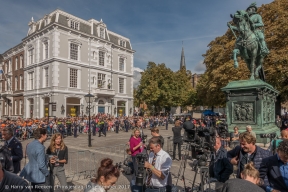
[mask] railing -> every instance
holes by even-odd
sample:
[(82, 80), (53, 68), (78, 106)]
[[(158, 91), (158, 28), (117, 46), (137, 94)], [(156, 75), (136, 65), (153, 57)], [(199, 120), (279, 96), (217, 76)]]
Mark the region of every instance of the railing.
[(126, 150), (127, 146), (125, 145), (116, 145), (118, 146), (104, 147), (96, 148), (95, 150), (91, 151), (88, 150), (70, 151), (68, 157), (68, 163), (65, 165), (66, 175), (69, 178), (71, 178), (71, 181), (75, 179), (79, 180), (82, 176), (84, 180), (85, 179), (88, 178), (92, 176), (96, 173), (97, 169), (100, 165), (101, 160), (108, 157), (112, 159), (114, 163), (115, 164), (124, 161), (127, 155), (126, 154)]

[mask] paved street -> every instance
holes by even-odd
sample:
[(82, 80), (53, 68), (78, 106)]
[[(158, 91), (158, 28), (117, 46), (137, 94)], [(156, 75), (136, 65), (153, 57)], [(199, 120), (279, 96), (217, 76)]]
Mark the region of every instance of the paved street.
[[(65, 166), (67, 176), (69, 173), (69, 169), (80, 166), (81, 164), (85, 164), (85, 162), (77, 162), (73, 160), (73, 163), (70, 159), (74, 158), (72, 152), (88, 150), (90, 151), (89, 153), (85, 152), (85, 155), (83, 152), (83, 156), (87, 156), (92, 153), (95, 153), (96, 155), (97, 162), (105, 157), (109, 157), (113, 159), (115, 163), (123, 160), (124, 156), (123, 152), (124, 150), (116, 154), (111, 155), (111, 154), (105, 147), (119, 146), (122, 144), (126, 144), (130, 137), (132, 132), (130, 130), (128, 133), (121, 131), (118, 135), (114, 132), (108, 132), (106, 137), (92, 136), (92, 146), (90, 149), (88, 146), (88, 134), (79, 134), (77, 138), (70, 136), (65, 138), (65, 143), (68, 147), (69, 151), (69, 158), (70, 162)], [(85, 178), (84, 179), (85, 175), (79, 174), (73, 178), (73, 182), (70, 182), (72, 178), (70, 176), (68, 179), (69, 184), (75, 188), (71, 191), (81, 191), (81, 187), (88, 183), (89, 178)], [(121, 174), (116, 186), (116, 189), (111, 189), (111, 191), (129, 191), (129, 187), (131, 176)], [(173, 161), (171, 170), (172, 174), (173, 184), (176, 184), (178, 172), (180, 167), (181, 161)], [(192, 178), (194, 174), (191, 170), (191, 166), (192, 162), (188, 160), (186, 171), (185, 170), (186, 185), (191, 186)], [(173, 135), (171, 129), (172, 125), (169, 125), (169, 129), (165, 131), (165, 127), (160, 127), (160, 134), (165, 138), (169, 136)], [(22, 142), (25, 154), (25, 148), (27, 144), (31, 141), (31, 139)], [(144, 133), (148, 135), (148, 138), (151, 137), (150, 130), (144, 128)], [(46, 148), (50, 145), (50, 140), (48, 139), (44, 144)], [(178, 183), (179, 186), (183, 186), (183, 182), (179, 180)], [(96, 168), (98, 167), (98, 163), (95, 164)], [(25, 160), (23, 159), (22, 163), (24, 164)], [(81, 161), (80, 156), (78, 161)]]
[[(69, 151), (69, 158), (68, 163), (65, 167), (68, 184), (70, 185), (71, 190), (76, 192), (83, 191), (83, 187), (88, 183), (91, 175), (93, 175), (99, 166), (99, 163), (103, 158), (108, 157), (113, 159), (114, 163), (118, 163), (123, 161), (126, 156), (126, 153), (124, 153), (125, 145), (129, 139), (131, 135), (132, 131), (127, 132), (121, 131), (117, 134), (114, 132), (107, 132), (107, 136), (105, 137), (92, 136), (92, 146), (90, 149), (88, 146), (88, 134), (79, 134), (77, 138), (70, 136), (65, 138), (65, 143), (68, 147)], [(120, 174), (121, 175), (115, 187), (109, 191), (121, 191), (126, 192), (130, 191), (130, 187), (131, 175)], [(181, 167), (181, 161), (173, 161), (171, 170), (172, 176), (173, 184), (178, 186), (180, 190), (184, 185), (183, 181), (179, 180), (177, 184), (178, 173)], [(186, 170), (184, 175), (186, 186), (191, 187), (195, 172), (192, 169), (192, 164), (193, 162), (189, 159), (187, 162)], [(166, 138), (173, 135), (172, 130), (171, 132), (172, 125), (169, 124), (168, 130), (165, 130), (165, 127), (159, 127), (160, 133), (165, 139), (167, 142)], [(24, 152), (24, 154), (26, 145), (33, 139), (22, 141)], [(147, 134), (149, 139), (151, 137), (150, 130), (148, 129), (144, 129), (144, 134)], [(48, 139), (44, 144), (46, 148), (50, 145), (50, 140)], [(196, 179), (197, 186), (201, 178), (198, 173)], [(164, 144), (164, 149), (167, 150), (167, 143)], [(23, 158), (22, 163), (23, 167), (25, 161)], [(262, 147), (264, 146), (260, 144), (256, 144)], [(170, 145), (170, 155), (172, 149)], [(180, 178), (182, 178), (182, 173), (180, 173)], [(182, 147), (184, 150), (185, 146)], [(233, 175), (230, 176), (233, 178)], [(56, 182), (57, 185), (57, 179)]]

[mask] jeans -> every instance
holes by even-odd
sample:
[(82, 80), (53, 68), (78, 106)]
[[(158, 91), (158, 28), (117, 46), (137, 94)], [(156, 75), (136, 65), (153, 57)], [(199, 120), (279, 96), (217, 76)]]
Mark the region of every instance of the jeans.
[(181, 143), (174, 143), (173, 146), (173, 159), (175, 159), (176, 155), (176, 147), (178, 144), (178, 156), (180, 161), (181, 159)]

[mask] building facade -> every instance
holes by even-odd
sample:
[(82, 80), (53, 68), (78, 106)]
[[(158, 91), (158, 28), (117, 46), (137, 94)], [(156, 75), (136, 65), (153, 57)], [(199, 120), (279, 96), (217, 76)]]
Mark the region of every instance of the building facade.
[(87, 21), (57, 9), (36, 22), (31, 19), (27, 36), (22, 39), (24, 64), (24, 84), (23, 99), (24, 105), (23, 114), (24, 118), (38, 118), (48, 116), (55, 116), (59, 117), (87, 115), (88, 111), (84, 96), (90, 92), (94, 97), (91, 109), (91, 114), (97, 114), (98, 112), (107, 113), (117, 116), (124, 115), (132, 115), (133, 111), (133, 55), (135, 51), (133, 51), (129, 39), (113, 32), (108, 30), (106, 24), (101, 21), (91, 19)]
[(1, 117), (5, 117), (16, 118), (23, 115), (24, 103), (24, 47), (22, 43), (8, 50), (4, 53), (2, 55), (1, 67), (3, 71), (1, 75), (1, 80), (0, 84), (1, 96), (0, 102), (1, 106), (0, 113)]

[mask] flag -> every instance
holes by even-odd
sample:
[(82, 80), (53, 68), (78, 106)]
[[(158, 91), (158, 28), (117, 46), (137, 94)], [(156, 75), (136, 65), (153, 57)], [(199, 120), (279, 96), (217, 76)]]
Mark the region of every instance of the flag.
[(2, 69), (0, 69), (0, 74), (3, 74), (4, 73)]

